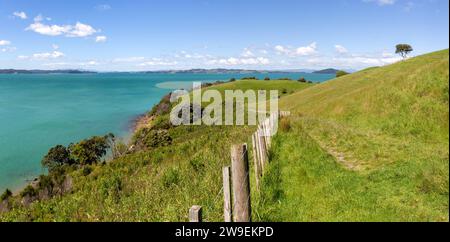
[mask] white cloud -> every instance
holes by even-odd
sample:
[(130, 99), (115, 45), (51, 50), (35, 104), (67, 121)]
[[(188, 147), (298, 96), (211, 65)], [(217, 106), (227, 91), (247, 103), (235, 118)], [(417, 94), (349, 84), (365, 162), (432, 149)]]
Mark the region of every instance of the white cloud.
[(59, 46), (55, 44), (52, 44), (52, 48), (55, 50), (58, 50), (59, 48)]
[(340, 45), (335, 45), (335, 48), (336, 52), (340, 53), (338, 54), (343, 54), (348, 53), (348, 51), (344, 46)]
[(242, 53), (241, 56), (243, 57), (250, 58), (248, 57), (253, 57), (254, 55), (254, 54), (250, 49), (246, 48), (245, 48)]
[(97, 36), (95, 40), (95, 42), (99, 43), (104, 42), (108, 41), (107, 40), (107, 37), (105, 36)]
[[(42, 23), (44, 19), (43, 15), (39, 15), (34, 18), (34, 22), (26, 28), (26, 30), (35, 32), (44, 35), (52, 36), (56, 36), (63, 35), (67, 37), (86, 37), (94, 34), (98, 32), (96, 29), (89, 25), (78, 22), (74, 25), (50, 25)], [(46, 19), (49, 20), (49, 18)]]
[(6, 46), (11, 44), (11, 42), (6, 40), (0, 40), (0, 46)]
[(396, 4), (394, 3), (398, 0), (362, 0), (365, 2), (376, 2), (378, 5), (383, 6), (387, 5), (391, 5)]
[(10, 46), (11, 44), (11, 42), (6, 40), (0, 40), (0, 52), (12, 52), (16, 50), (16, 48), (12, 46)]
[(297, 49), (287, 46), (277, 45), (274, 47), (275, 51), (278, 55), (287, 55), (291, 57), (302, 56), (309, 56), (314, 54), (317, 53), (317, 44), (318, 43), (314, 42), (310, 44), (311, 45), (295, 48)]
[(308, 56), (316, 53), (317, 46), (316, 42), (314, 42), (309, 45), (304, 47), (301, 47), (297, 48), (296, 53), (297, 55), (304, 56)]
[(211, 60), (207, 62), (207, 64), (212, 65), (232, 66), (245, 65), (266, 65), (270, 64), (270, 60), (269, 59), (264, 57), (250, 58), (239, 58), (229, 57), (231, 58), (215, 59)]
[(20, 12), (17, 11), (13, 13), (13, 16), (18, 18), (23, 19), (23, 20), (28, 18), (26, 13), (22, 11)]
[(383, 52), (378, 54), (367, 55), (349, 54), (344, 56), (330, 57), (320, 57), (308, 59), (306, 62), (314, 67), (335, 67), (340, 68), (359, 69), (374, 66), (382, 66), (395, 63), (402, 60), (402, 58), (387, 52)]
[(41, 22), (45, 20), (50, 21), (51, 21), (51, 18), (47, 17), (45, 17), (41, 14), (40, 14), (34, 18), (34, 22)]
[(138, 65), (138, 66), (142, 67), (155, 66), (174, 66), (178, 64), (178, 62), (174, 61), (165, 61), (158, 59), (153, 59), (155, 60), (145, 62)]
[(275, 51), (279, 54), (289, 54), (290, 52), (289, 48), (285, 47), (281, 45), (277, 45), (276, 47), (275, 45)]
[(189, 53), (186, 51), (182, 51), (173, 55), (175, 58), (179, 58), (194, 59), (204, 59), (209, 57), (208, 55), (204, 55), (196, 53)]
[(41, 53), (33, 54), (33, 58), (36, 59), (52, 59), (59, 58), (64, 56), (64, 53), (63, 53), (59, 51), (55, 51), (51, 52)]
[(60, 58), (65, 56), (64, 53), (54, 50), (56, 51), (50, 52), (38, 53), (34, 54), (31, 56), (26, 56), (24, 55), (18, 56), (18, 59), (25, 60), (42, 60), (55, 59)]
[(66, 36), (71, 37), (84, 37), (92, 35), (96, 33), (97, 31), (92, 26), (78, 22), (77, 22), (75, 26), (72, 26), (70, 31), (66, 34)]
[(70, 31), (72, 27), (68, 25), (63, 26), (53, 25), (46, 25), (39, 22), (36, 22), (32, 24), (25, 30), (30, 30), (43, 35), (54, 36), (56, 36), (64, 34)]

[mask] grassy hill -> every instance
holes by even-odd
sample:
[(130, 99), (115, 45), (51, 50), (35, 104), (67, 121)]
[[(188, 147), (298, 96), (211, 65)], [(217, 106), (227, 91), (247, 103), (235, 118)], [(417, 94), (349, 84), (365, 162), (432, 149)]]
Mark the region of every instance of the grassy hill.
[[(253, 221), (448, 221), (449, 182), (449, 91), (448, 86), (449, 52), (445, 50), (384, 67), (369, 69), (320, 84), (312, 84), (289, 81), (264, 81), (244, 80), (211, 87), (222, 92), (226, 89), (280, 89), (280, 109), (293, 111), (290, 118), (291, 130), (285, 129), (275, 138), (269, 168), (264, 178), (261, 194), (252, 193)], [(168, 114), (163, 112), (160, 116), (150, 120), (150, 126), (156, 129), (167, 128), (172, 141), (170, 145), (137, 151), (105, 164), (92, 166), (91, 174), (83, 174), (82, 170), (73, 171), (74, 188), (71, 193), (48, 200), (33, 203), (30, 207), (24, 208), (15, 201), (13, 211), (0, 215), (0, 221), (186, 221), (188, 208), (197, 203), (204, 207), (205, 221), (223, 221), (221, 168), (230, 163), (229, 149), (232, 144), (250, 142), (250, 136), (256, 127), (220, 126), (216, 127), (198, 126), (167, 127)]]
[(266, 178), (262, 220), (287, 221), (448, 221), (449, 181), (449, 51), (444, 50), (415, 58), (382, 68), (372, 68), (318, 85), (284, 98), (280, 100), (281, 109), (291, 110), (294, 114), (291, 119), (292, 131), (278, 136), (273, 153), (273, 160), (270, 173)]

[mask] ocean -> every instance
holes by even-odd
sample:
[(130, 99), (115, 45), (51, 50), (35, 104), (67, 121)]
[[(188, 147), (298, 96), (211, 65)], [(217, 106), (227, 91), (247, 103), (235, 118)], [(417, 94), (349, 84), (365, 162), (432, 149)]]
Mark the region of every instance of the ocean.
[(315, 82), (321, 82), (331, 79), (332, 75), (297, 73), (258, 74), (185, 74), (99, 73), (101, 74), (0, 74), (0, 194), (6, 189), (16, 190), (22, 187), (29, 181), (46, 171), (41, 166), (40, 161), (50, 148), (58, 144), (67, 145), (92, 136), (113, 133), (117, 136), (125, 137), (130, 134), (132, 121), (138, 116), (148, 111), (166, 94), (175, 89), (190, 87), (193, 81), (211, 82), (228, 80), (233, 77), (237, 79), (246, 76), (255, 76), (262, 79), (266, 76), (273, 78), (288, 77), (294, 79), (302, 77)]

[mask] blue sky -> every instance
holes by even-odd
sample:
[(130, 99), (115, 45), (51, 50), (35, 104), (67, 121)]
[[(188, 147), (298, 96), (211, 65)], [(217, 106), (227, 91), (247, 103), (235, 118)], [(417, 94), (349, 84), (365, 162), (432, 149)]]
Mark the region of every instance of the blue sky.
[(318, 69), (328, 67), (359, 69), (370, 66), (390, 64), (400, 59), (393, 53), (397, 43), (409, 43), (414, 47), (416, 55), (447, 48), (449, 44), (449, 0), (159, 0), (108, 1), (78, 0), (0, 0), (0, 68), (49, 69), (61, 69), (74, 68), (107, 71), (125, 71), (202, 68), (288, 69)]

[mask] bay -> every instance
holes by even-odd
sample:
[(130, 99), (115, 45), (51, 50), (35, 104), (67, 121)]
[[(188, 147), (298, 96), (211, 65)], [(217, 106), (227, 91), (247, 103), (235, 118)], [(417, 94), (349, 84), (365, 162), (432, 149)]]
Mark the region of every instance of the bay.
[(222, 81), (234, 78), (238, 79), (245, 76), (255, 76), (262, 79), (267, 76), (273, 78), (288, 77), (294, 79), (301, 77), (317, 82), (322, 82), (334, 77), (330, 75), (310, 74), (306, 73), (246, 74), (210, 74), (110, 73), (101, 73), (97, 74), (0, 74), (0, 193), (7, 188), (16, 190), (24, 186), (28, 181), (45, 172), (40, 163), (41, 158), (47, 153), (48, 149), (58, 144), (66, 145), (96, 135), (103, 135), (109, 133), (124, 137), (131, 133), (131, 122), (135, 117), (148, 111), (166, 94), (173, 90), (190, 86), (190, 82), (197, 81), (207, 82)]

